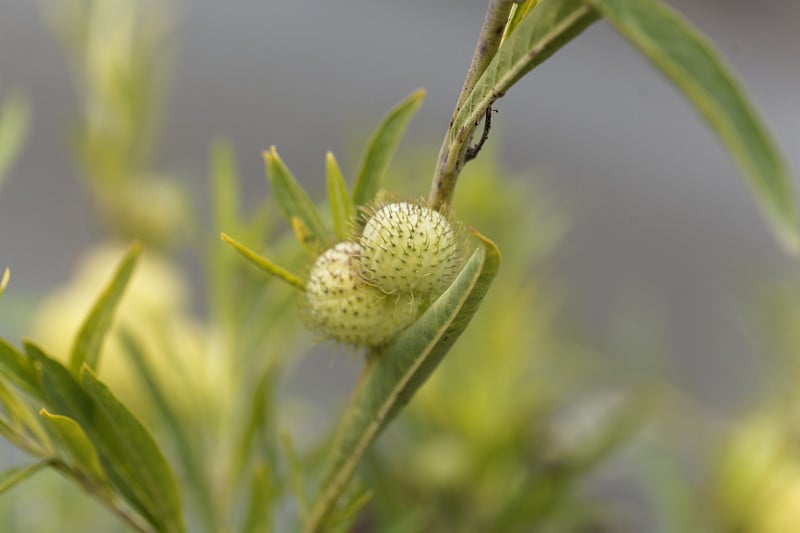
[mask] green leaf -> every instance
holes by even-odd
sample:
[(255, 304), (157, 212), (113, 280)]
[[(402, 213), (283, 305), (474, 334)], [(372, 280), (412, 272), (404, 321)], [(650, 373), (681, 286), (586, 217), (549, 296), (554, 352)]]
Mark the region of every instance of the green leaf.
[(344, 240), (348, 235), (350, 225), (354, 217), (355, 211), (355, 207), (348, 192), (346, 184), (338, 164), (332, 152), (326, 153), (326, 163), (327, 185), (333, 227), (336, 238), (340, 241)]
[(44, 460), (30, 465), (12, 468), (0, 473), (0, 494), (2, 494), (14, 486), (30, 477), (43, 468), (49, 466), (51, 461), (49, 460)]
[(69, 368), (76, 375), (84, 363), (91, 368), (96, 368), (98, 363), (103, 342), (112, 325), (114, 314), (132, 274), (141, 249), (140, 244), (134, 243), (126, 254), (116, 270), (111, 280), (94, 304), (92, 309), (82, 325), (72, 347)]
[(160, 532), (181, 532), (185, 530), (182, 521), (179, 493), (173, 474), (155, 442), (144, 427), (93, 375), (85, 364), (80, 370), (81, 385), (64, 366), (49, 357), (33, 344), (25, 343), (25, 349), (38, 367), (40, 383), (50, 411), (65, 415), (78, 423), (96, 449), (100, 463), (110, 482), (129, 503)]
[(321, 216), (312, 200), (300, 185), (280, 158), (274, 146), (264, 153), (267, 169), (267, 176), (280, 209), (286, 220), (291, 224), (293, 218), (295, 217), (302, 221), (317, 241), (324, 247), (330, 240), (330, 232), (325, 226)]
[(221, 239), (232, 246), (238, 252), (256, 266), (267, 273), (272, 275), (301, 290), (305, 290), (305, 282), (294, 274), (263, 257), (254, 251), (240, 243), (224, 233), (221, 233)]
[(476, 126), (485, 114), (487, 108), (521, 78), (536, 66), (548, 58), (565, 44), (571, 40), (597, 19), (597, 14), (581, 0), (541, 0), (510, 34), (488, 66), (459, 111), (450, 129), (450, 141), (465, 149)]
[(503, 35), (502, 42), (505, 42), (511, 32), (513, 32), (522, 20), (527, 16), (531, 9), (537, 5), (540, 0), (524, 0), (513, 5)]
[(353, 191), (353, 203), (358, 206), (371, 202), (382, 185), (384, 176), (389, 165), (406, 130), (408, 123), (421, 104), (425, 94), (424, 89), (418, 89), (390, 111), (374, 132), (367, 145)]
[(3, 434), (16, 446), (34, 455), (41, 457), (47, 455), (52, 448), (50, 441), (31, 405), (20, 397), (14, 390), (6, 385), (5, 381), (0, 380), (0, 401), (11, 420), (3, 420), (7, 427), (3, 429)]
[(30, 107), (26, 99), (19, 96), (12, 95), (4, 101), (0, 114), (0, 188), (4, 181), (27, 136), (30, 122)]
[(127, 482), (134, 489), (136, 500), (142, 502), (147, 515), (154, 518), (154, 524), (164, 531), (175, 532), (186, 531), (183, 522), (179, 490), (171, 468), (150, 433), (136, 418), (111, 392), (106, 386), (97, 379), (85, 364), (80, 371), (80, 383), (93, 401), (100, 416), (81, 424), (86, 430), (86, 424), (96, 424), (91, 430), (92, 440), (101, 452), (105, 469), (109, 470), (108, 463), (113, 463), (115, 469), (127, 477)]
[(418, 319), (385, 349), (371, 355), (347, 410), (339, 424), (331, 458), (326, 466), (321, 486), (305, 529), (309, 532), (318, 531), (325, 523), (338, 498), (345, 489), (361, 457), (382, 430), (427, 379), (465, 328), (480, 305), (500, 265), (500, 254), (492, 242), (476, 233), (482, 244), (473, 254), (452, 284)]
[(709, 43), (678, 15), (669, 8), (654, 0), (585, 0), (606, 17), (613, 27), (636, 47), (680, 89), (719, 137), (747, 179), (764, 213), (782, 242), (792, 251), (800, 252), (800, 238), (797, 227), (797, 210), (789, 173), (771, 137), (731, 73)]
[(250, 496), (248, 500), (247, 510), (243, 526), (240, 530), (244, 533), (259, 533), (265, 531), (273, 531), (271, 524), (273, 503), (275, 496), (275, 488), (270, 477), (268, 467), (262, 463), (253, 470), (252, 479), (250, 486)]
[(299, 516), (304, 519), (308, 513), (308, 498), (304, 480), (303, 464), (296, 451), (291, 435), (285, 431), (281, 431), (279, 436), (281, 445), (288, 464), (291, 490), (298, 507)]
[(79, 424), (74, 420), (66, 416), (53, 414), (42, 408), (39, 414), (51, 430), (71, 461), (73, 466), (83, 473), (91, 477), (95, 483), (99, 482), (104, 483), (106, 478), (99, 461), (97, 453), (93, 445)]
[(30, 360), (0, 338), (0, 373), (5, 377), (25, 391), (37, 398), (42, 398), (42, 394), (38, 382), (36, 372)]
[(4, 271), (2, 276), (0, 276), (0, 298), (1, 298), (9, 282), (10, 278), (10, 271), (7, 267)]
[(148, 362), (140, 345), (129, 331), (123, 330), (120, 337), (129, 359), (133, 364), (135, 370), (144, 383), (157, 411), (169, 433), (183, 465), (184, 473), (189, 482), (193, 494), (203, 513), (204, 523), (210, 528), (217, 524), (212, 497), (208, 492), (210, 485), (207, 475), (206, 466), (198, 457), (195, 447), (197, 443), (193, 443), (184, 428), (181, 419), (164, 392), (163, 386), (159, 384), (154, 371)]

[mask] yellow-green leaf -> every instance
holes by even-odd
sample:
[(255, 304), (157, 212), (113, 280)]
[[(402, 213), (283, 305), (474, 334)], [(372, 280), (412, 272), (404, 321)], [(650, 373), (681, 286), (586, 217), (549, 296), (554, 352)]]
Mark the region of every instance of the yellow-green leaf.
[(421, 104), (425, 94), (424, 89), (418, 89), (389, 112), (374, 132), (367, 145), (352, 195), (353, 202), (357, 207), (373, 200), (382, 185), (383, 179), (387, 169), (407, 128), (408, 123)]
[(103, 342), (112, 325), (115, 312), (134, 270), (141, 247), (136, 242), (125, 255), (116, 270), (111, 280), (95, 302), (89, 314), (84, 321), (73, 344), (69, 365), (70, 371), (76, 374), (84, 363), (91, 368), (97, 368)]
[(346, 183), (333, 153), (329, 152), (326, 155), (326, 165), (327, 185), (332, 221), (334, 232), (338, 241), (342, 241), (346, 238), (355, 213), (355, 207), (351, 198), (348, 192)]
[(585, 0), (599, 12), (679, 88), (719, 137), (747, 179), (764, 213), (782, 242), (792, 251), (800, 251), (796, 202), (790, 176), (784, 162), (771, 137), (732, 74), (710, 44), (680, 16), (656, 0)]
[(64, 450), (75, 468), (88, 475), (96, 482), (105, 482), (105, 476), (99, 461), (96, 450), (78, 423), (73, 419), (63, 415), (52, 414), (42, 407), (39, 414), (42, 418)]
[(267, 259), (224, 233), (221, 233), (221, 239), (232, 246), (238, 252), (256, 266), (269, 274), (274, 276), (299, 289), (305, 290), (305, 283), (302, 279)]
[(312, 200), (300, 185), (280, 158), (274, 146), (264, 153), (267, 169), (267, 176), (279, 207), (286, 220), (291, 224), (292, 218), (296, 217), (302, 221), (319, 242), (326, 244), (330, 241), (330, 234), (324, 223), (320, 214)]

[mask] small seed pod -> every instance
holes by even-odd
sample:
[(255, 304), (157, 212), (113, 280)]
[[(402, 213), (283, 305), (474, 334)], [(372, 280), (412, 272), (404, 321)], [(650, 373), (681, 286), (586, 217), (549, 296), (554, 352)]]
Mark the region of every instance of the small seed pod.
[(422, 298), (438, 295), (446, 289), (456, 276), (461, 262), (460, 239), (453, 227), (444, 215), (420, 203), (401, 202), (388, 204), (378, 209), (365, 225), (360, 241), (363, 248), (361, 259), (361, 273), (366, 281), (388, 294), (411, 293)]
[(325, 336), (346, 344), (376, 346), (388, 341), (413, 321), (419, 308), (417, 301), (410, 294), (399, 297), (387, 295), (365, 282), (359, 275), (358, 262), (362, 249), (359, 244), (352, 242), (342, 242), (324, 252), (313, 265), (306, 287), (304, 305), (309, 326)]

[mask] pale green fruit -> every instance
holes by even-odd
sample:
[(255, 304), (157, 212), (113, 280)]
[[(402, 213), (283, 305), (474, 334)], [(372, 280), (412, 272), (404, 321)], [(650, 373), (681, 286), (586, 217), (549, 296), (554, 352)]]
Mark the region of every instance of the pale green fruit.
[(420, 305), (411, 295), (395, 296), (386, 294), (361, 280), (358, 270), (358, 262), (362, 249), (359, 244), (352, 242), (342, 242), (324, 252), (313, 265), (306, 287), (305, 298), (306, 315), (310, 326), (325, 336), (346, 344), (376, 346), (388, 341), (413, 321)]
[(388, 294), (401, 293), (412, 293), (419, 297), (435, 296), (443, 292), (456, 277), (461, 261), (459, 240), (452, 226), (445, 216), (436, 211), (418, 203), (401, 202), (386, 205), (377, 210), (365, 225), (360, 241), (363, 248), (361, 259), (361, 273), (366, 281)]

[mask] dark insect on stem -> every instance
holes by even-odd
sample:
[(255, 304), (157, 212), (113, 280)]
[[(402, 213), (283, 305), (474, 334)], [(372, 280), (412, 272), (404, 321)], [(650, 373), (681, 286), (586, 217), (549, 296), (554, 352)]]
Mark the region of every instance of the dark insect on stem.
[(491, 127), (491, 120), (493, 109), (490, 104), (487, 108), (484, 115), (484, 125), (480, 140), (473, 146), (467, 148), (464, 157), (464, 163), (470, 161), (476, 157), (482, 148), (488, 138)]

